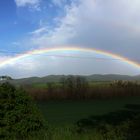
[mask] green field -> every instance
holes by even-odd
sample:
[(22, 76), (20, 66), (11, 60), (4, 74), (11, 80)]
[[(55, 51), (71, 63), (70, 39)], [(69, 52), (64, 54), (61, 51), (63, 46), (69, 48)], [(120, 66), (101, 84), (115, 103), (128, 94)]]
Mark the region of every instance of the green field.
[(125, 98), (105, 100), (98, 100), (80, 101), (54, 101), (38, 102), (39, 109), (41, 110), (49, 124), (52, 125), (63, 125), (67, 124), (69, 125), (74, 123), (81, 119), (87, 118), (91, 116), (108, 114), (108, 113), (124, 109), (127, 104), (140, 104), (140, 97), (133, 97), (129, 98)]
[[(97, 86), (101, 87), (102, 86), (107, 86), (112, 82), (106, 81), (95, 81), (93, 82), (89, 82), (89, 86), (93, 87), (92, 86), (98, 87)], [(30, 85), (34, 88), (48, 89), (47, 88), (47, 83), (38, 83), (36, 84), (35, 84)], [(53, 85), (53, 87), (60, 87), (63, 85), (59, 82), (54, 82)]]
[[(131, 140), (136, 140), (137, 136), (136, 138), (134, 138), (135, 134), (130, 137), (128, 135), (131, 131), (137, 132), (138, 136), (139, 139), (139, 127), (134, 128), (133, 126), (132, 131), (129, 125), (129, 120), (131, 121), (134, 116), (140, 114), (140, 97), (128, 97), (126, 98), (122, 98), (106, 100), (96, 100), (66, 101), (54, 101), (38, 102), (37, 104), (39, 108), (43, 114), (48, 123), (49, 129), (50, 130), (46, 131), (45, 135), (41, 135), (40, 134), (38, 138), (30, 138), (33, 140), (41, 139), (46, 140), (101, 140), (125, 140), (128, 138)], [(78, 126), (78, 122), (80, 122), (81, 126)], [(139, 124), (139, 121), (138, 123), (135, 124)]]

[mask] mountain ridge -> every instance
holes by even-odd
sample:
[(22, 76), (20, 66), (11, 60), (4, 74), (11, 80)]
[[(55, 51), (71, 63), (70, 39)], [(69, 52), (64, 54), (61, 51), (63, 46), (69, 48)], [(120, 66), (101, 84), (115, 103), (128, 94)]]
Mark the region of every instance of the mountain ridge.
[[(73, 76), (81, 76), (86, 78), (88, 80), (86, 81), (93, 82), (97, 81), (99, 82), (112, 81), (117, 80), (121, 80), (136, 81), (140, 81), (140, 75), (131, 76), (129, 75), (112, 74), (93, 74), (91, 75), (72, 75)], [(49, 75), (48, 76), (40, 77), (32, 77), (17, 79), (10, 80), (11, 83), (16, 84), (22, 85), (26, 84), (28, 85), (33, 84), (37, 84), (37, 83), (41, 84), (42, 83), (54, 82), (58, 82), (63, 78), (65, 78), (71, 75)]]

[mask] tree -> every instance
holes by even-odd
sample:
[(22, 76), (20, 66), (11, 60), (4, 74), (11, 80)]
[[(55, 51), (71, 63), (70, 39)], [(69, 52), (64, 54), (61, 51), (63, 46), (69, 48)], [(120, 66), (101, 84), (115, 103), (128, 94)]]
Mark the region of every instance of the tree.
[(0, 80), (3, 81), (11, 80), (13, 79), (9, 76), (0, 76)]
[(53, 92), (53, 87), (54, 83), (50, 82), (48, 82), (47, 85), (47, 90), (49, 94), (52, 94)]
[(33, 133), (37, 134), (38, 133), (43, 130), (46, 129), (46, 123), (35, 105), (30, 97), (21, 89), (17, 89), (12, 85), (8, 83), (4, 83), (0, 85), (0, 139), (21, 139), (30, 135)]
[(84, 98), (84, 96), (87, 91), (88, 87), (88, 83), (84, 77), (78, 76), (69, 76), (66, 78), (61, 79), (61, 82), (63, 90), (66, 94), (68, 94), (69, 97), (74, 98), (78, 98), (76, 97), (80, 98)]
[(73, 97), (75, 93), (74, 91), (75, 85), (75, 81), (74, 76), (69, 76), (66, 80), (65, 84), (66, 82), (66, 88), (67, 94), (71, 97)]
[(76, 76), (76, 94), (79, 94), (77, 95), (81, 97), (82, 95), (84, 98), (84, 96), (87, 91), (88, 87), (88, 83), (84, 77), (82, 77), (78, 76), (77, 78)]

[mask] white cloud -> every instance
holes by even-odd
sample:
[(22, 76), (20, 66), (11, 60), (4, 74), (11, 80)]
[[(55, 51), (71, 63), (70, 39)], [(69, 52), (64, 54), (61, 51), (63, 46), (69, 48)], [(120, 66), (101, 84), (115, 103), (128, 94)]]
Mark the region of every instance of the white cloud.
[(8, 60), (13, 57), (10, 56), (6, 56), (5, 54), (1, 54), (0, 59), (0, 63), (4, 63), (3, 62)]
[[(75, 74), (80, 75), (78, 74), (84, 75), (101, 73), (108, 74), (112, 73), (127, 74), (138, 74), (140, 71), (140, 70), (134, 68), (129, 65), (124, 64), (117, 61), (116, 62), (112, 61), (103, 61), (91, 59), (80, 59), (65, 57), (66, 58), (61, 57), (57, 57), (57, 52), (53, 52), (51, 53), (50, 53), (42, 55), (33, 55), (30, 57), (25, 58), (17, 61), (5, 66), (0, 69), (0, 75), (7, 75), (18, 78), (24, 77), (37, 76), (43, 76), (53, 74)], [(74, 55), (83, 56), (91, 56), (95, 53), (89, 53), (91, 54), (79, 52), (70, 52), (64, 51), (59, 53), (60, 56), (65, 56), (69, 55), (74, 56)], [(102, 57), (102, 55), (97, 55), (95, 56)], [(81, 62), (82, 60), (82, 64)], [(119, 70), (118, 68), (119, 66)]]
[(66, 1), (67, 0), (52, 0), (52, 3), (57, 6), (61, 7)]
[(139, 26), (140, 22), (138, 16), (140, 16), (140, 2), (137, 0), (132, 1), (130, 0), (120, 0), (116, 1), (106, 0), (108, 1), (100, 0), (95, 1), (91, 0), (82, 1), (84, 0), (79, 0), (79, 5), (73, 3), (69, 6), (65, 6), (65, 12), (66, 12), (65, 16), (61, 18), (56, 20), (59, 24), (53, 29), (45, 31), (43, 27), (42, 27), (33, 32), (36, 33), (40, 32), (44, 34), (38, 34), (38, 36), (32, 36), (30, 40), (33, 46), (44, 47), (56, 46), (65, 45), (76, 45), (88, 47), (92, 47), (114, 52), (119, 54), (123, 56), (129, 57), (131, 59), (135, 59), (139, 54), (139, 44), (140, 46), (139, 40), (140, 30)]
[(47, 27), (42, 27), (34, 31), (29, 33), (29, 34), (37, 36), (38, 35), (40, 35), (47, 32), (47, 30), (48, 32)]
[(39, 4), (40, 6), (40, 0), (15, 0), (15, 2), (18, 8), (19, 7), (23, 7), (28, 6), (37, 10), (40, 10)]
[[(117, 53), (133, 59), (139, 57), (140, 47), (139, 49), (140, 44), (139, 42), (140, 30), (139, 26), (140, 22), (139, 16), (140, 16), (140, 0), (105, 0), (107, 1), (101, 0), (83, 0), (79, 0), (79, 5), (73, 3), (69, 6), (65, 6), (65, 16), (61, 18), (57, 18), (56, 22), (58, 22), (57, 26), (52, 29), (47, 27), (43, 25), (31, 33), (30, 34), (30, 40), (26, 40), (26, 45), (21, 45), (31, 47), (48, 47), (64, 45), (76, 45), (88, 47), (93, 47), (99, 49), (103, 49), (107, 51)], [(20, 66), (16, 69), (12, 69), (11, 67), (6, 71), (10, 70), (9, 74), (13, 72), (14, 77), (18, 72), (20, 76), (25, 76), (38, 75), (40, 76), (48, 74), (83, 74), (106, 73), (134, 74), (138, 74), (140, 71), (128, 65), (116, 61), (110, 62), (111, 61), (103, 62), (92, 60), (79, 60), (63, 58), (49, 58), (42, 56), (36, 58), (32, 57), (28, 64), (27, 61), (22, 61), (20, 65), (16, 64), (14, 65)], [(52, 0), (56, 5), (60, 6), (63, 0)], [(30, 1), (31, 6), (35, 4)], [(25, 2), (23, 5), (26, 6)], [(83, 55), (82, 53), (78, 55)]]
[[(71, 6), (67, 6), (65, 7), (66, 11), (66, 16), (62, 18), (57, 18), (56, 21), (58, 23), (56, 28), (52, 29), (51, 27), (51, 30), (47, 30), (47, 33), (44, 32), (44, 33), (39, 36), (36, 37), (34, 36), (31, 37), (31, 41), (33, 45), (41, 47), (44, 46), (58, 45), (62, 45), (67, 44), (69, 39), (74, 37), (76, 33), (76, 30), (74, 29), (78, 21), (78, 20), (75, 15), (78, 7), (74, 4)], [(43, 29), (43, 27), (42, 27), (32, 32), (35, 33), (37, 30), (37, 32)]]
[[(131, 55), (136, 56), (132, 52), (136, 53), (132, 47), (129, 46), (138, 41), (138, 37), (140, 34), (140, 27), (139, 29), (140, 19), (138, 18), (140, 15), (140, 2), (137, 0), (119, 0), (115, 1), (107, 0), (106, 2), (103, 0), (79, 0), (79, 5), (73, 3), (69, 6), (65, 7), (67, 15), (57, 21), (60, 24), (52, 30), (46, 32), (35, 38), (31, 37), (32, 44), (40, 47), (44, 46), (57, 45), (67, 45), (71, 44), (78, 45), (82, 45), (99, 48), (120, 53), (127, 56), (127, 54), (131, 53)], [(136, 47), (139, 46), (135, 43)]]

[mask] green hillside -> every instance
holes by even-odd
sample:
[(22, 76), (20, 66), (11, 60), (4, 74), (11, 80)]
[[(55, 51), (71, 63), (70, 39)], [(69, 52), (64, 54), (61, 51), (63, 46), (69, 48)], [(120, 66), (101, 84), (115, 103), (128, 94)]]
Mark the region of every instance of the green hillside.
[[(27, 78), (17, 79), (10, 80), (11, 83), (18, 85), (23, 85), (38, 84), (46, 83), (51, 82), (60, 82), (62, 78), (65, 78), (69, 76), (70, 75), (48, 75), (50, 76), (40, 77), (31, 77)], [(140, 75), (134, 76), (124, 75), (120, 75), (110, 74), (106, 75), (94, 74), (95, 75), (82, 76), (84, 77), (88, 80), (86, 81), (92, 82), (96, 82), (94, 81), (99, 82), (97, 81), (104, 82), (108, 81), (121, 80), (125, 80), (136, 81), (140, 81)]]

